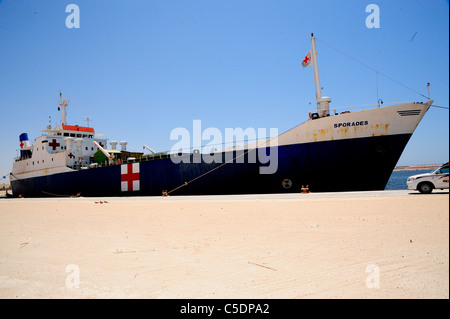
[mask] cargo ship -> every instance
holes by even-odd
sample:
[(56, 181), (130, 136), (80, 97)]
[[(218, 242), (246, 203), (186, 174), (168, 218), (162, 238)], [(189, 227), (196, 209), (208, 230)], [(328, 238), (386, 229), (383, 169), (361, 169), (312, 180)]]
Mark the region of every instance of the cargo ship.
[[(198, 150), (158, 153), (144, 145), (150, 154), (127, 151), (127, 141), (110, 141), (108, 146), (108, 139), (90, 126), (68, 125), (66, 113), (68, 101), (60, 95), (61, 124), (53, 128), (49, 125), (42, 133), (31, 145), (26, 132), (19, 135), (20, 148), (14, 161), (10, 178), (13, 196), (28, 197), (63, 196), (136, 196), (244, 194), (285, 193), (300, 192), (305, 189), (314, 192), (331, 192), (384, 190), (390, 176), (413, 133), (432, 104), (431, 98), (426, 102), (409, 102), (392, 105), (382, 104), (371, 108), (349, 109), (339, 112), (330, 112), (330, 98), (322, 95), (319, 76), (315, 39), (312, 34), (311, 49), (303, 60), (303, 67), (313, 66), (317, 109), (309, 113), (306, 121), (285, 132), (242, 147), (234, 147), (204, 154)], [(260, 159), (270, 155), (272, 163)]]

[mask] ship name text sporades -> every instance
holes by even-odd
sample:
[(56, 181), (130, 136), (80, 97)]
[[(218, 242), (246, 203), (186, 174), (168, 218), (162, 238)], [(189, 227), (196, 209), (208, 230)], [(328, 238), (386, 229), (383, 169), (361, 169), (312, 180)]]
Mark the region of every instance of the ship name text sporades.
[(348, 122), (336, 123), (334, 124), (334, 128), (348, 127), (361, 126), (365, 126), (369, 124), (369, 121), (364, 121)]

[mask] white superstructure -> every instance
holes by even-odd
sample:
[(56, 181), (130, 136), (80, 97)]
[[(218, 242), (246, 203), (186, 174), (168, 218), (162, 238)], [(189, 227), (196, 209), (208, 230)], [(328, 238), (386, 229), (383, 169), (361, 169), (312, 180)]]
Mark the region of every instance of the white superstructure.
[(104, 136), (96, 134), (94, 128), (66, 124), (66, 108), (68, 105), (68, 100), (60, 98), (60, 105), (62, 109), (62, 124), (53, 129), (50, 126), (40, 132), (45, 133), (34, 140), (34, 144), (30, 145), (28, 141), (21, 142), (20, 154), (13, 164), (11, 179), (21, 179), (33, 177), (49, 175), (57, 173), (67, 172), (86, 167), (93, 161), (93, 157), (99, 148), (95, 145), (106, 146), (107, 140)]

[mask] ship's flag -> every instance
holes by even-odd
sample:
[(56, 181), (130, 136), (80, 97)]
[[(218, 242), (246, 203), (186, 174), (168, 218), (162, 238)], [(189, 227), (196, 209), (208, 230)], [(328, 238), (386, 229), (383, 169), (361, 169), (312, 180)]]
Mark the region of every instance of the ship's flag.
[(311, 49), (304, 58), (302, 62), (303, 69), (304, 68), (310, 66), (312, 64), (311, 51)]

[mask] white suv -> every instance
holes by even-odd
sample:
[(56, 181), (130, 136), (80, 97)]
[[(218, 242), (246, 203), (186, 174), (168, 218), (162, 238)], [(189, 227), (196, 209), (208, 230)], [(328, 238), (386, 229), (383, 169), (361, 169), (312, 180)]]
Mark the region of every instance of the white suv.
[(423, 194), (429, 194), (435, 189), (449, 189), (449, 163), (447, 162), (438, 168), (433, 171), (429, 173), (422, 174), (411, 176), (407, 179), (407, 190), (417, 190)]

